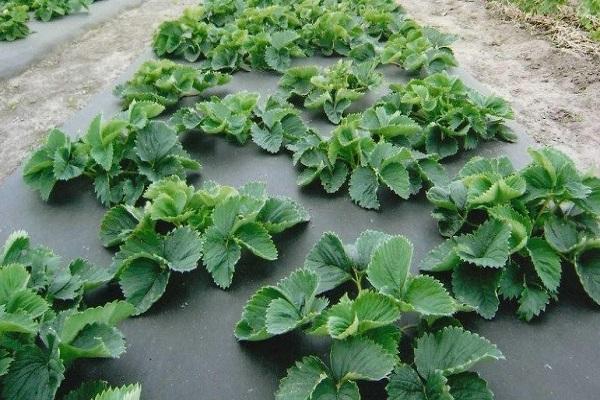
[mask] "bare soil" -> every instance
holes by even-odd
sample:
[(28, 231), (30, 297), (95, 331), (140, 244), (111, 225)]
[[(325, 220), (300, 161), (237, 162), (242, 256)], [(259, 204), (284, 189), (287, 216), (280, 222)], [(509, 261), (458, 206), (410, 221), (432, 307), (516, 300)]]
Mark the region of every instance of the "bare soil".
[[(457, 35), (459, 39), (454, 47), (460, 65), (495, 93), (510, 101), (515, 109), (516, 119), (539, 144), (556, 146), (575, 158), (581, 167), (600, 169), (600, 62), (596, 59), (558, 48), (542, 37), (537, 37), (512, 22), (503, 21), (487, 10), (485, 0), (401, 0), (404, 7), (418, 21)], [(54, 51), (43, 61), (31, 67), (20, 75), (0, 83), (0, 180), (8, 176), (43, 138), (47, 130), (62, 123), (87, 103), (93, 94), (112, 87), (114, 81), (148, 45), (155, 28), (162, 20), (178, 16), (186, 6), (196, 4), (195, 0), (147, 0), (141, 7), (130, 10), (90, 31), (74, 42), (66, 44)]]

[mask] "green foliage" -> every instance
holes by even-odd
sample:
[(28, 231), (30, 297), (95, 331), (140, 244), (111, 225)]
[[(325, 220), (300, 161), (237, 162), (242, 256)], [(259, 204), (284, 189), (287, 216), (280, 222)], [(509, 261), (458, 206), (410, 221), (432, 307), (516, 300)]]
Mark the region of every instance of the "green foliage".
[(309, 219), (308, 213), (295, 201), (285, 198), (267, 196), (264, 183), (250, 183), (238, 189), (209, 182), (197, 190), (176, 177), (169, 177), (154, 183), (143, 193), (147, 202), (144, 208), (137, 209), (127, 206), (117, 206), (107, 212), (101, 224), (100, 235), (104, 246), (121, 246), (112, 264), (126, 299), (136, 306), (136, 313), (140, 314), (149, 309), (164, 293), (171, 272), (185, 272), (193, 270), (201, 260), (217, 285), (224, 289), (231, 285), (236, 266), (241, 257), (242, 250), (246, 250), (260, 258), (271, 261), (277, 259), (278, 254), (271, 235), (281, 232)]
[(20, 5), (15, 2), (9, 2), (4, 4), (0, 4), (0, 41), (12, 41), (26, 37), (29, 33), (29, 27), (25, 24), (29, 21), (28, 8), (26, 5)]
[(113, 387), (109, 387), (108, 383), (103, 381), (95, 381), (93, 382), (85, 383), (78, 388), (68, 393), (62, 400), (139, 400), (141, 395), (141, 386), (138, 384), (112, 388)]
[(432, 28), (427, 28), (423, 27), (411, 20), (407, 20), (399, 27), (399, 32), (391, 36), (386, 43), (381, 54), (381, 60), (383, 64), (395, 64), (410, 72), (421, 72), (426, 75), (443, 71), (451, 67), (457, 66), (457, 62), (454, 57), (452, 49), (449, 47), (455, 40), (454, 36), (444, 34)]
[(323, 109), (329, 121), (335, 124), (339, 124), (346, 109), (356, 100), (363, 96), (367, 90), (379, 86), (382, 80), (382, 75), (375, 71), (378, 62), (367, 61), (358, 63), (350, 60), (341, 60), (329, 67), (321, 69), (309, 66), (291, 68), (285, 73), (280, 82), (281, 92), (290, 95), (294, 94), (304, 98), (304, 106), (310, 109)]
[(182, 97), (196, 95), (211, 87), (229, 83), (231, 76), (212, 71), (204, 71), (193, 67), (175, 63), (168, 60), (152, 60), (143, 63), (130, 80), (117, 86), (114, 91), (115, 95), (121, 98), (124, 108), (128, 107), (133, 101), (151, 101), (167, 107), (174, 106)]
[[(242, 69), (283, 71), (289, 67), (292, 59), (312, 55), (316, 52), (326, 56), (333, 55), (348, 56), (361, 61), (368, 59), (378, 59), (378, 54), (389, 38), (407, 33), (406, 24), (410, 24), (415, 30), (422, 31), (421, 27), (406, 17), (400, 7), (393, 0), (383, 0), (375, 2), (339, 1), (307, 1), (299, 2), (277, 1), (244, 1), (218, 0), (188, 9), (179, 19), (167, 21), (160, 25), (154, 36), (153, 47), (156, 55), (184, 58), (190, 61), (202, 60), (204, 64), (215, 70), (236, 71)], [(440, 39), (444, 36), (427, 31), (427, 46), (412, 44), (406, 54), (429, 50), (426, 63), (434, 69), (442, 68), (443, 64), (452, 65), (454, 61), (451, 52)]]
[(183, 149), (176, 132), (163, 122), (149, 120), (162, 112), (164, 108), (161, 104), (145, 101), (138, 102), (133, 101), (127, 110), (103, 124), (101, 115), (97, 116), (91, 123), (85, 135), (77, 140), (73, 140), (60, 130), (54, 128), (49, 134), (45, 144), (31, 155), (24, 167), (23, 176), (26, 183), (40, 192), (42, 198), (47, 201), (58, 181), (69, 181), (81, 176), (91, 179), (98, 199), (102, 204), (108, 206), (118, 203), (135, 204), (148, 184), (172, 175), (184, 177), (186, 170), (197, 170), (200, 166)]
[(50, 20), (78, 12), (83, 9), (87, 10), (92, 1), (93, 0), (33, 0), (31, 7), (34, 12), (35, 17), (39, 20), (46, 22), (50, 21)]
[(493, 318), (498, 308), (500, 298), (518, 302), (517, 314), (520, 318), (528, 321), (542, 313), (550, 301), (557, 298), (564, 265), (573, 266), (585, 291), (595, 302), (600, 304), (599, 265), (597, 259), (600, 240), (600, 224), (599, 179), (579, 172), (569, 158), (557, 150), (547, 148), (529, 151), (533, 161), (520, 171), (515, 170), (508, 158), (488, 159), (475, 157), (462, 168), (456, 179), (446, 186), (436, 186), (429, 190), (427, 197), (435, 206), (433, 216), (437, 219), (440, 232), (449, 239), (433, 250), (422, 263), (422, 269), (434, 272), (452, 272), (452, 288), (457, 298), (473, 307), (485, 318)]
[(507, 102), (496, 96), (485, 96), (465, 86), (461, 80), (443, 72), (431, 75), (421, 80), (414, 79), (405, 84), (391, 84), (392, 93), (384, 97), (378, 104), (384, 107), (389, 115), (397, 111), (411, 118), (424, 128), (424, 137), (415, 144), (416, 148), (429, 154), (436, 153), (442, 159), (456, 154), (461, 150), (475, 149), (480, 141), (496, 139), (511, 141), (516, 139), (504, 124), (505, 120), (512, 118), (512, 111)]
[[(124, 338), (116, 325), (134, 312), (133, 306), (123, 301), (114, 301), (95, 308), (85, 308), (84, 296), (85, 292), (111, 280), (113, 275), (107, 270), (93, 266), (83, 259), (77, 259), (66, 265), (48, 248), (31, 246), (28, 235), (23, 232), (15, 232), (8, 237), (0, 257), (0, 384), (2, 398), (18, 400), (52, 400), (64, 377), (65, 371), (74, 360), (85, 358), (118, 358), (125, 350)], [(115, 397), (125, 399), (129, 397)]]
[(214, 97), (207, 101), (196, 103), (196, 109), (201, 116), (199, 123), (197, 127), (205, 133), (210, 135), (221, 134), (234, 139), (241, 144), (245, 144), (250, 137), (251, 119), (252, 113), (256, 106), (259, 97), (258, 93), (240, 92), (239, 93), (228, 95), (222, 99)]
[[(260, 341), (298, 329), (303, 329), (307, 334), (330, 337), (332, 341), (328, 365), (316, 356), (304, 357), (288, 370), (286, 377), (281, 380), (275, 399), (288, 400), (328, 399), (332, 398), (361, 399), (356, 381), (389, 381), (387, 388), (390, 399), (427, 399), (446, 391), (447, 399), (493, 398), (484, 380), (468, 370), (479, 361), (504, 358), (501, 352), (487, 340), (456, 326), (457, 321), (449, 317), (461, 307), (447, 292), (440, 282), (430, 277), (409, 274), (413, 247), (403, 236), (391, 236), (377, 231), (365, 231), (353, 245), (344, 245), (334, 233), (325, 233), (308, 255), (303, 269), (297, 270), (274, 286), (260, 288), (249, 300), (235, 329), (237, 340)], [(422, 318), (417, 327), (400, 329), (397, 324), (403, 312), (416, 311)], [(323, 293), (345, 289), (343, 296), (336, 295), (337, 302), (332, 304)], [(410, 329), (414, 329), (414, 338), (412, 342), (402, 335)], [(398, 352), (401, 341), (409, 346), (410, 351)], [(355, 283), (353, 289), (346, 286), (347, 282)], [(486, 397), (471, 397), (478, 392)]]

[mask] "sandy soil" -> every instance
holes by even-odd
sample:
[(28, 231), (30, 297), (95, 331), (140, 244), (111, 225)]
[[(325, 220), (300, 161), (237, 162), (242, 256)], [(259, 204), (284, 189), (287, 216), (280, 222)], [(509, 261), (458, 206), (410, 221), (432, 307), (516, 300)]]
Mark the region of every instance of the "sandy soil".
[(48, 129), (61, 124), (78, 110), (88, 103), (91, 96), (100, 91), (112, 88), (115, 80), (147, 47), (157, 25), (165, 19), (178, 17), (185, 7), (197, 4), (196, 0), (146, 0), (142, 6), (126, 11), (116, 18), (98, 26), (88, 32), (76, 41), (65, 44), (55, 50), (45, 59), (17, 76), (4, 81), (0, 79), (0, 181), (11, 173), (28, 154), (44, 137)]
[(460, 65), (491, 90), (510, 101), (515, 111), (516, 119), (539, 144), (555, 146), (572, 156), (582, 168), (594, 168), (597, 173), (600, 169), (600, 60), (577, 54), (569, 50), (558, 49), (543, 37), (536, 37), (525, 29), (488, 12), (485, 0), (427, 0), (425, 8), (423, 0), (401, 0), (402, 4), (409, 14), (422, 23), (434, 26), (446, 32), (455, 34), (460, 38), (453, 46)]
[[(493, 91), (511, 101), (516, 111), (516, 118), (540, 144), (557, 146), (575, 158), (581, 167), (600, 168), (600, 63), (557, 48), (544, 39), (535, 37), (523, 29), (501, 20), (487, 11), (483, 0), (401, 0), (407, 11), (418, 20), (459, 36), (454, 47), (460, 64)], [(142, 7), (130, 10), (89, 32), (73, 43), (69, 43), (56, 50), (43, 61), (16, 77), (0, 83), (0, 180), (9, 175), (36, 144), (40, 142), (49, 128), (61, 124), (85, 104), (94, 93), (112, 87), (114, 81), (142, 51), (149, 42), (155, 27), (162, 20), (180, 15), (185, 6), (195, 4), (195, 0), (147, 0)]]

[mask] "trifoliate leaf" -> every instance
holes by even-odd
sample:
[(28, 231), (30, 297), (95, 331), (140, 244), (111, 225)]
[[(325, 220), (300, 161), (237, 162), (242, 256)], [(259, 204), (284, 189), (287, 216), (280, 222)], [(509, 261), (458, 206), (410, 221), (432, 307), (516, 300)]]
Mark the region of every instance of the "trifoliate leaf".
[(454, 399), (461, 400), (494, 400), (494, 396), (488, 387), (487, 382), (474, 372), (465, 372), (460, 374), (452, 375), (448, 377), (448, 384), (450, 387), (450, 393)]
[(5, 265), (13, 263), (19, 263), (25, 255), (30, 246), (29, 237), (27, 233), (23, 231), (15, 231), (9, 235), (4, 245), (2, 253), (0, 257), (0, 265)]
[(544, 237), (550, 246), (557, 251), (561, 253), (568, 253), (576, 247), (579, 241), (576, 224), (571, 221), (559, 218), (555, 216), (552, 216), (546, 220), (544, 224)]
[(295, 329), (302, 322), (302, 317), (294, 304), (290, 303), (287, 299), (280, 298), (278, 299), (273, 299), (269, 304), (266, 311), (266, 328), (268, 333), (272, 335), (278, 335)]
[(349, 193), (353, 201), (354, 201), (361, 207), (369, 209), (378, 209), (380, 206), (377, 196), (377, 191), (379, 186), (378, 179), (374, 171), (367, 167), (359, 167), (354, 170), (351, 176), (350, 181)]
[(375, 288), (381, 292), (394, 295), (399, 295), (403, 289), (409, 272), (412, 259), (413, 248), (411, 243), (405, 238), (401, 236), (394, 236), (383, 243), (374, 251), (372, 259), (367, 268), (367, 276), (370, 282)]
[(82, 311), (70, 313), (67, 310), (60, 334), (61, 343), (69, 343), (76, 339), (77, 335), (88, 325), (97, 323), (109, 326), (114, 326), (134, 313), (134, 309), (132, 305), (124, 301), (114, 301), (101, 306), (93, 308), (88, 308)]
[(319, 384), (328, 377), (328, 370), (321, 360), (314, 356), (310, 356), (304, 358), (288, 369), (286, 377), (281, 380), (279, 388), (275, 395), (275, 400), (307, 400), (311, 399), (313, 393)]
[(137, 225), (139, 222), (139, 215), (137, 215), (136, 211), (128, 206), (120, 205), (110, 209), (105, 215), (102, 220), (99, 233), (102, 244), (106, 247), (110, 247), (118, 245), (124, 241)]
[(241, 248), (234, 240), (223, 236), (215, 225), (207, 230), (203, 238), (203, 244), (202, 248), (203, 256), (203, 261), (208, 271), (217, 285), (222, 288), (226, 288), (231, 285), (235, 267), (241, 256)]
[(590, 247), (584, 249), (576, 255), (575, 268), (582, 286), (588, 295), (598, 304), (600, 304), (600, 247), (597, 243), (593, 243)]
[(92, 323), (84, 327), (70, 343), (61, 343), (60, 347), (61, 351), (61, 359), (66, 362), (81, 358), (118, 358), (125, 350), (125, 343), (123, 335), (115, 328), (104, 324), (96, 323)]
[(423, 259), (420, 266), (420, 269), (426, 271), (438, 272), (451, 271), (459, 265), (461, 261), (455, 250), (456, 245), (453, 239), (448, 239), (440, 244), (440, 245), (432, 249)]
[(434, 333), (427, 333), (417, 340), (415, 350), (415, 364), (421, 376), (428, 377), (438, 371), (445, 375), (452, 375), (466, 371), (480, 361), (492, 359), (498, 360), (505, 358), (497, 348), (485, 338), (457, 327), (448, 327)]
[(253, 123), (251, 127), (251, 133), (252, 139), (258, 146), (267, 151), (273, 154), (277, 153), (280, 149), (283, 141), (284, 132), (280, 125), (273, 128), (271, 130), (264, 128), (259, 127), (256, 123)]
[(555, 292), (559, 287), (562, 271), (560, 258), (549, 244), (544, 239), (538, 238), (531, 238), (527, 244), (527, 250), (532, 261), (535, 271), (542, 281), (545, 287), (549, 289), (551, 292)]
[(163, 245), (164, 249), (161, 256), (169, 262), (167, 264), (171, 270), (182, 272), (190, 271), (196, 268), (202, 254), (202, 242), (197, 232), (186, 226), (177, 228), (165, 236)]
[(168, 281), (170, 275), (170, 271), (162, 266), (159, 262), (151, 258), (141, 256), (128, 260), (123, 267), (123, 269), (119, 276), (119, 284), (126, 300), (136, 308), (136, 315), (142, 314), (150, 308), (165, 292)]
[(363, 231), (356, 241), (355, 246), (358, 258), (357, 257), (357, 262), (359, 269), (364, 270), (367, 268), (375, 250), (383, 243), (388, 240), (391, 236), (382, 232), (370, 230)]
[(281, 197), (272, 197), (267, 200), (257, 216), (257, 220), (271, 233), (279, 233), (300, 223), (309, 221), (310, 217), (307, 211), (298, 203), (290, 199)]
[(311, 400), (360, 400), (360, 394), (357, 383), (351, 381), (343, 382), (339, 388), (331, 378), (327, 378), (319, 384), (312, 394)]
[(362, 291), (354, 301), (352, 307), (355, 314), (358, 319), (358, 333), (364, 333), (370, 330), (375, 329), (392, 324), (400, 318), (400, 310), (393, 299), (386, 295), (369, 291)]
[(31, 315), (26, 314), (22, 312), (10, 313), (5, 312), (4, 305), (0, 305), (0, 333), (4, 334), (7, 333), (23, 333), (33, 335), (37, 333), (38, 325)]
[(399, 163), (390, 163), (381, 169), (379, 172), (381, 180), (398, 196), (407, 200), (411, 193), (410, 190), (409, 174), (405, 167)]
[(518, 316), (526, 321), (530, 321), (535, 316), (539, 316), (545, 309), (547, 304), (549, 303), (550, 297), (544, 289), (534, 286), (527, 286), (523, 291), (518, 301), (519, 305), (517, 312)]
[(319, 282), (318, 293), (322, 293), (332, 289), (351, 279), (352, 262), (346, 253), (343, 244), (337, 235), (331, 232), (326, 232), (308, 254), (304, 266), (309, 269), (315, 271), (319, 277)]
[(250, 222), (241, 226), (235, 231), (234, 236), (238, 244), (239, 244), (250, 251), (255, 255), (266, 260), (276, 260), (279, 255), (271, 237), (268, 232), (261, 224), (254, 222)]
[(26, 288), (30, 279), (30, 275), (25, 266), (18, 264), (11, 264), (0, 267), (0, 304), (5, 303), (11, 298), (13, 294)]
[(386, 387), (389, 400), (428, 400), (424, 391), (424, 385), (418, 373), (411, 367), (405, 364), (398, 364), (395, 368), (389, 379), (389, 382)]
[(27, 345), (18, 349), (8, 372), (3, 378), (3, 385), (2, 396), (7, 399), (22, 400), (53, 400), (57, 390), (64, 378), (65, 367), (60, 359), (58, 351), (44, 350), (34, 345)]
[(138, 157), (143, 161), (151, 163), (156, 163), (172, 151), (170, 150), (177, 144), (178, 140), (176, 132), (165, 123), (158, 121), (152, 121), (144, 128), (137, 133), (135, 150)]
[(454, 300), (449, 294), (441, 283), (430, 276), (423, 275), (408, 278), (402, 301), (409, 304), (411, 308), (423, 315), (448, 316), (452, 315), (456, 310), (456, 304)]
[(331, 368), (333, 375), (338, 382), (343, 382), (347, 380), (366, 380), (377, 381), (382, 379), (388, 375), (393, 369), (395, 362), (395, 357), (387, 352), (379, 345), (369, 339), (363, 338), (358, 336), (354, 336), (345, 340), (333, 342), (330, 356), (331, 360)]
[(266, 312), (269, 305), (274, 299), (283, 299), (283, 294), (276, 288), (268, 286), (262, 288), (258, 291), (249, 299), (244, 308), (241, 319), (237, 324), (235, 330), (235, 335), (238, 340), (242, 340), (257, 341), (267, 339), (273, 335), (267, 333), (266, 324)]
[[(31, 289), (21, 290), (13, 294), (5, 305), (7, 313), (15, 313), (19, 314), (22, 313), (27, 315), (32, 318), (37, 318), (43, 315), (48, 309), (49, 305), (43, 297), (35, 292)], [(0, 309), (5, 306), (3, 304)]]
[(282, 294), (298, 309), (311, 310), (315, 297), (318, 293), (319, 281), (319, 276), (312, 271), (307, 269), (300, 269), (295, 271), (289, 276), (280, 281), (277, 286)]
[(509, 227), (496, 220), (489, 220), (484, 223), (475, 231), (471, 234), (462, 235), (455, 238), (457, 255), (464, 261), (472, 263), (482, 267), (499, 268), (503, 267), (507, 262), (510, 250), (509, 245), (510, 231)]
[(231, 197), (226, 199), (222, 202), (217, 204), (214, 210), (212, 218), (214, 227), (222, 236), (228, 236), (230, 235), (237, 217), (240, 211), (240, 197)]
[(506, 299), (511, 300), (517, 299), (521, 294), (525, 287), (525, 282), (523, 274), (518, 265), (514, 262), (510, 262), (502, 273), (499, 283), (498, 289), (498, 293)]
[(497, 311), (499, 306), (499, 301), (497, 291), (497, 287), (501, 275), (501, 271), (493, 269), (488, 269), (480, 268), (466, 264), (462, 264), (455, 268), (452, 274), (452, 289), (457, 300), (475, 308), (478, 314), (487, 319), (493, 318)]

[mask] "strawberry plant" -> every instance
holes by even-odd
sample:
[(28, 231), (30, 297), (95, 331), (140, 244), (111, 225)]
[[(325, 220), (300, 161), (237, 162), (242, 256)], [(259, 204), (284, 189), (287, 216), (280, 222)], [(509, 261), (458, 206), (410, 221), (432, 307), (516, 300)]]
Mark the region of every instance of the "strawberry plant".
[(278, 253), (271, 235), (281, 232), (309, 219), (308, 213), (296, 202), (286, 198), (267, 196), (264, 184), (252, 182), (238, 189), (209, 182), (196, 190), (175, 176), (153, 183), (144, 194), (147, 204), (142, 208), (120, 205), (109, 210), (102, 221), (100, 235), (103, 245), (110, 247), (119, 246), (119, 250), (114, 259), (113, 268), (117, 273), (117, 278), (126, 299), (135, 306), (137, 314), (145, 312), (163, 295), (171, 272), (187, 272), (195, 269), (200, 259), (218, 287), (227, 288), (231, 285), (236, 266), (241, 257), (242, 250), (246, 250), (260, 258), (271, 261), (277, 259)]
[(214, 47), (218, 41), (217, 29), (212, 28), (212, 26), (200, 20), (205, 11), (203, 7), (191, 7), (184, 10), (183, 16), (176, 20), (163, 22), (155, 33), (153, 40), (153, 48), (156, 55), (160, 57), (169, 56), (176, 57), (180, 57), (190, 62), (196, 61), (200, 56), (207, 57), (208, 51)]
[(298, 178), (298, 184), (302, 186), (307, 185), (318, 179), (328, 193), (336, 193), (349, 178), (349, 195), (362, 208), (379, 209), (378, 191), (381, 184), (400, 197), (405, 198), (420, 191), (424, 182), (443, 181), (445, 173), (434, 157), (422, 155), (407, 148), (382, 141), (376, 142), (367, 131), (361, 128), (359, 115), (351, 115), (343, 120), (342, 124), (332, 132), (331, 138), (325, 140), (313, 132), (307, 135), (289, 148), (293, 153), (294, 163), (304, 167)]
[(26, 37), (29, 33), (29, 27), (25, 24), (29, 21), (28, 8), (26, 5), (20, 5), (15, 2), (8, 2), (8, 3), (0, 5), (0, 41), (12, 41)]
[[(462, 307), (449, 295), (440, 282), (429, 276), (409, 274), (413, 247), (403, 236), (391, 236), (377, 231), (366, 231), (361, 234), (354, 245), (344, 245), (334, 233), (325, 233), (308, 255), (303, 269), (297, 270), (274, 286), (264, 286), (250, 298), (235, 329), (235, 336), (242, 341), (259, 341), (300, 329), (309, 335), (329, 337), (332, 342), (328, 364), (316, 356), (306, 356), (289, 369), (286, 377), (281, 380), (275, 399), (322, 400), (332, 398), (361, 399), (357, 381), (387, 381), (388, 399), (424, 398), (469, 399), (494, 399), (485, 381), (476, 373), (467, 371), (475, 364), (484, 360), (504, 358), (501, 352), (486, 339), (463, 329), (451, 315)], [(400, 327), (398, 322), (404, 312), (416, 312), (422, 317), (418, 325)], [(329, 298), (326, 294), (334, 289), (344, 294)], [(411, 350), (399, 352), (400, 343)]]
[(128, 107), (133, 101), (150, 101), (158, 103), (166, 107), (174, 106), (182, 97), (198, 95), (208, 88), (229, 83), (231, 76), (212, 71), (204, 71), (191, 66), (181, 65), (168, 60), (152, 60), (144, 63), (136, 72), (131, 80), (117, 86), (114, 91), (115, 95), (121, 98), (124, 108)]
[(421, 72), (425, 75), (439, 72), (458, 65), (452, 50), (449, 46), (455, 41), (455, 36), (444, 34), (432, 28), (423, 27), (411, 20), (406, 20), (399, 28), (398, 33), (391, 36), (385, 44), (381, 54), (381, 60), (383, 64), (392, 64), (400, 66), (405, 70), (409, 72)]
[(34, 14), (36, 18), (42, 21), (47, 22), (52, 19), (78, 12), (82, 9), (87, 10), (93, 0), (34, 0), (31, 7), (34, 11)]
[(592, 300), (600, 305), (600, 288), (598, 284), (600, 244), (600, 179), (578, 172), (573, 162), (566, 155), (556, 150), (548, 148), (529, 151), (533, 161), (521, 171), (515, 170), (507, 158), (487, 159), (476, 157), (463, 167), (455, 180), (446, 186), (432, 188), (426, 195), (436, 207), (433, 213), (442, 234), (449, 238), (429, 253), (420, 268), (433, 272), (451, 272), (452, 291), (459, 300), (473, 306), (480, 315), (486, 318), (493, 318), (499, 306), (499, 298), (518, 302), (517, 316), (528, 321), (542, 313), (550, 301), (557, 298), (564, 266), (573, 266), (583, 288)]
[(394, 84), (390, 86), (392, 93), (382, 98), (378, 103), (390, 114), (398, 111), (402, 114), (411, 118), (422, 126), (425, 131), (423, 143), (416, 144), (416, 148), (430, 154), (437, 153), (441, 159), (457, 154), (461, 150), (475, 149), (480, 141), (496, 139), (514, 141), (516, 138), (504, 124), (505, 120), (512, 118), (512, 110), (507, 102), (497, 96), (484, 96), (466, 86), (459, 78), (450, 76), (445, 71), (421, 79), (414, 79), (405, 84)]
[(116, 203), (135, 204), (148, 184), (171, 175), (184, 176), (187, 170), (198, 170), (200, 165), (183, 150), (176, 131), (163, 122), (149, 120), (162, 112), (165, 108), (158, 103), (133, 101), (127, 110), (103, 124), (101, 114), (93, 119), (84, 137), (74, 140), (58, 129), (53, 129), (49, 134), (44, 145), (33, 153), (24, 166), (23, 176), (26, 183), (40, 192), (42, 199), (47, 200), (58, 182), (69, 181), (82, 176), (92, 180), (98, 200), (104, 205), (109, 206)]
[(244, 92), (239, 92), (221, 98), (214, 96), (206, 101), (198, 102), (195, 107), (181, 108), (170, 118), (169, 122), (174, 128), (180, 132), (199, 129), (205, 134), (210, 135), (222, 135), (235, 140), (240, 144), (245, 144), (250, 136), (253, 112), (257, 104), (259, 97), (258, 93)]
[(304, 106), (310, 109), (323, 109), (327, 117), (332, 123), (337, 124), (341, 121), (344, 111), (356, 100), (363, 96), (367, 90), (379, 86), (382, 80), (382, 75), (375, 71), (378, 62), (364, 62), (360, 63), (347, 60), (341, 60), (327, 68), (319, 69), (313, 66), (289, 68), (280, 81), (281, 92), (291, 95), (297, 95), (304, 98)]
[[(31, 247), (28, 235), (23, 232), (15, 232), (7, 239), (0, 257), (0, 385), (2, 397), (13, 400), (42, 400), (53, 399), (64, 378), (65, 371), (76, 359), (91, 358), (117, 358), (126, 350), (122, 333), (116, 328), (117, 324), (134, 312), (134, 307), (123, 301), (114, 301), (95, 308), (85, 308), (84, 293), (112, 279), (112, 274), (107, 270), (95, 267), (85, 260), (77, 259), (67, 265), (47, 247)], [(134, 389), (123, 389), (131, 393), (131, 399), (139, 398), (139, 385)], [(104, 390), (98, 390), (99, 397), (87, 397), (97, 399), (116, 398), (99, 395)]]

